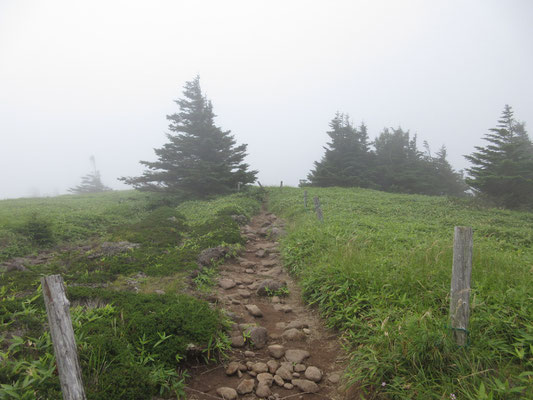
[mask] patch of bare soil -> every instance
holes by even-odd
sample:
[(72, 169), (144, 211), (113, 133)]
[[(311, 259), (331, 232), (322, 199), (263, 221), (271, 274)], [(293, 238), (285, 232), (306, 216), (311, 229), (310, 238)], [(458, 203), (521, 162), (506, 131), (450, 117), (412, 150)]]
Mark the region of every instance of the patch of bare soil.
[(298, 286), (282, 268), (276, 238), (283, 233), (283, 222), (274, 215), (263, 211), (241, 230), (248, 240), (244, 255), (220, 266), (220, 275), (216, 294), (219, 304), (229, 311), (234, 321), (231, 333), (232, 347), (228, 361), (221, 365), (202, 366), (194, 369), (187, 388), (188, 398), (192, 400), (215, 399), (333, 399), (360, 398), (354, 394), (349, 395), (342, 391), (340, 380), (343, 372), (342, 355), (337, 335), (324, 327), (316, 312), (303, 304)]

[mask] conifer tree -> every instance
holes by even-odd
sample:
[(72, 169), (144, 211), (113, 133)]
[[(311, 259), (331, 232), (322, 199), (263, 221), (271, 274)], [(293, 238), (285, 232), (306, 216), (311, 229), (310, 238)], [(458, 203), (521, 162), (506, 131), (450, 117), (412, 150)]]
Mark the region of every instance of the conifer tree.
[(253, 183), (256, 179), (257, 171), (250, 171), (248, 164), (243, 162), (246, 155), (246, 144), (236, 146), (236, 141), (229, 131), (224, 131), (214, 123), (215, 116), (211, 102), (204, 95), (201, 90), (199, 75), (184, 85), (183, 98), (175, 101), (180, 111), (166, 117), (170, 122), (169, 129), (172, 133), (166, 134), (169, 141), (160, 148), (154, 150), (159, 160), (153, 162), (139, 161), (148, 168), (140, 177), (124, 177), (119, 179), (139, 190), (163, 192), (201, 197), (212, 194), (227, 193), (237, 188), (238, 183), (244, 184)]
[(68, 189), (69, 192), (76, 194), (96, 193), (101, 192), (111, 191), (112, 189), (104, 185), (101, 180), (100, 172), (96, 168), (95, 157), (91, 155), (90, 160), (93, 167), (93, 172), (83, 176), (81, 184), (75, 187)]
[(499, 205), (510, 208), (533, 205), (533, 145), (526, 132), (524, 123), (520, 123), (515, 120), (513, 110), (509, 105), (505, 105), (504, 111), (495, 128), (491, 128), (483, 139), (489, 143), (485, 146), (475, 146), (476, 151), (464, 157), (471, 162), (472, 167), (467, 170), (470, 176), (466, 180), (467, 184), (471, 186), (475, 192), (494, 201)]
[(308, 178), (311, 184), (317, 186), (356, 186), (367, 187), (369, 184), (367, 173), (369, 166), (370, 159), (367, 128), (362, 123), (358, 131), (350, 121), (348, 115), (337, 112), (335, 116), (329, 124), (331, 129), (327, 133), (331, 140), (325, 148), (325, 154), (320, 162), (315, 162), (315, 169), (309, 173)]

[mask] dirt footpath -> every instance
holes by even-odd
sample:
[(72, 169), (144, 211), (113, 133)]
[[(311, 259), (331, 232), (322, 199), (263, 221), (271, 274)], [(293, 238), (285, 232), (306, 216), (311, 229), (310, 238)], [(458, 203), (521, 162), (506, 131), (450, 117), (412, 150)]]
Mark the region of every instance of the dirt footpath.
[(325, 329), (317, 314), (302, 303), (299, 289), (281, 266), (276, 238), (283, 233), (283, 222), (274, 215), (263, 211), (241, 230), (248, 240), (245, 252), (239, 257), (219, 267), (220, 273), (216, 295), (221, 306), (229, 312), (234, 322), (231, 333), (232, 349), (226, 364), (200, 367), (194, 370), (187, 389), (188, 398), (192, 400), (215, 399), (344, 399), (348, 397), (340, 391), (340, 381), (343, 371), (340, 348), (337, 335), (333, 332)]

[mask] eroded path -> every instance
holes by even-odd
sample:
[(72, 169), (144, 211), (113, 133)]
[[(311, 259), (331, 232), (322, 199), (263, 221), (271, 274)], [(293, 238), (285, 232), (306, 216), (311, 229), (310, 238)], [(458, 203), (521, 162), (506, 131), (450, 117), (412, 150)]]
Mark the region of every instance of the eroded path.
[(283, 229), (283, 222), (274, 215), (264, 211), (243, 228), (243, 233), (247, 238), (246, 251), (239, 257), (219, 267), (220, 275), (216, 295), (221, 306), (227, 309), (235, 322), (231, 330), (232, 350), (226, 363), (219, 366), (207, 366), (195, 371), (188, 385), (187, 393), (190, 400), (216, 399), (338, 399), (345, 398), (338, 389), (343, 367), (339, 358), (341, 353), (337, 335), (325, 329), (317, 314), (302, 303), (299, 288), (283, 269), (281, 265), (276, 237)]

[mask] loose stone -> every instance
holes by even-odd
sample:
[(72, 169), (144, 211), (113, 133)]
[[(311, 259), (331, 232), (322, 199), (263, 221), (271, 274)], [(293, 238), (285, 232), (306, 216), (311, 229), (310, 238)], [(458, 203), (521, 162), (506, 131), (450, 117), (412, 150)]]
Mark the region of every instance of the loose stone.
[(237, 348), (239, 348), (244, 347), (245, 343), (243, 336), (239, 334), (240, 335), (235, 335), (231, 337), (231, 346)]
[(287, 340), (294, 341), (302, 340), (306, 338), (305, 334), (301, 331), (297, 329), (293, 328), (293, 329), (286, 330), (282, 335), (283, 338)]
[(289, 381), (292, 379), (292, 375), (291, 370), (283, 366), (280, 366), (276, 371), (276, 375), (278, 375), (284, 380)]
[(286, 330), (294, 328), (298, 329), (307, 328), (308, 328), (309, 325), (306, 323), (302, 321), (298, 320), (294, 320), (287, 324), (285, 328)]
[(257, 362), (259, 363), (255, 363), (252, 367), (252, 370), (258, 374), (263, 373), (268, 371), (268, 365), (262, 362)]
[(228, 278), (224, 278), (219, 280), (219, 286), (226, 290), (228, 290), (236, 286), (236, 282), (233, 280)]
[(297, 372), (303, 372), (305, 371), (307, 367), (303, 364), (297, 364), (294, 366), (294, 370)]
[(267, 332), (266, 328), (262, 327), (255, 327), (250, 330), (250, 339), (255, 348), (260, 349), (266, 346), (266, 345), (268, 338)]
[(322, 373), (317, 367), (313, 366), (309, 366), (305, 371), (305, 377), (309, 380), (313, 381), (314, 382), (319, 382), (322, 378)]
[(290, 349), (285, 352), (285, 357), (288, 361), (296, 364), (300, 363), (311, 355), (310, 354), (309, 352), (305, 350), (294, 349)]
[(253, 379), (244, 379), (237, 387), (237, 392), (242, 395), (247, 394), (253, 392), (255, 385), (255, 380)]
[(294, 385), (290, 383), (285, 383), (283, 386), (284, 388), (288, 390), (292, 390), (294, 387)]
[(282, 387), (284, 385), (284, 381), (280, 376), (276, 374), (273, 379), (274, 383), (279, 386)]
[(270, 388), (267, 384), (263, 382), (264, 383), (259, 383), (256, 390), (256, 395), (261, 398), (262, 397), (264, 398), (270, 396), (271, 392)]
[(339, 382), (340, 380), (340, 375), (336, 373), (333, 373), (328, 376), (328, 381), (333, 384), (335, 384)]
[(245, 357), (255, 357), (255, 352), (251, 351), (245, 351), (244, 353)]
[(300, 390), (304, 392), (315, 393), (319, 391), (319, 387), (316, 383), (309, 380), (303, 379), (294, 379), (293, 381), (292, 379), (292, 384), (299, 388)]
[(285, 350), (284, 346), (276, 344), (268, 346), (268, 351), (271, 356), (277, 359), (281, 358), (285, 354)]
[(226, 375), (230, 376), (236, 373), (236, 372), (239, 368), (239, 363), (235, 361), (233, 361), (229, 363), (225, 371)]
[(260, 296), (266, 296), (270, 293), (274, 292), (281, 289), (281, 288), (286, 287), (286, 282), (278, 280), (270, 279), (266, 280), (265, 280), (260, 283), (257, 289), (257, 294)]
[(238, 395), (235, 389), (227, 387), (221, 387), (217, 389), (217, 394), (221, 397), (226, 400), (233, 400), (237, 399)]
[(293, 379), (294, 378), (300, 378), (300, 373), (294, 372), (292, 374)]
[(273, 381), (273, 375), (269, 373), (265, 372), (264, 373), (260, 373), (257, 375), (257, 379), (259, 383), (259, 384), (264, 383), (265, 383), (269, 386), (271, 386)]
[(270, 360), (267, 362), (268, 370), (271, 374), (274, 374), (279, 367), (279, 363), (277, 361), (273, 360)]
[(257, 317), (262, 317), (263, 315), (262, 311), (261, 311), (257, 305), (245, 305), (245, 307), (252, 316)]

